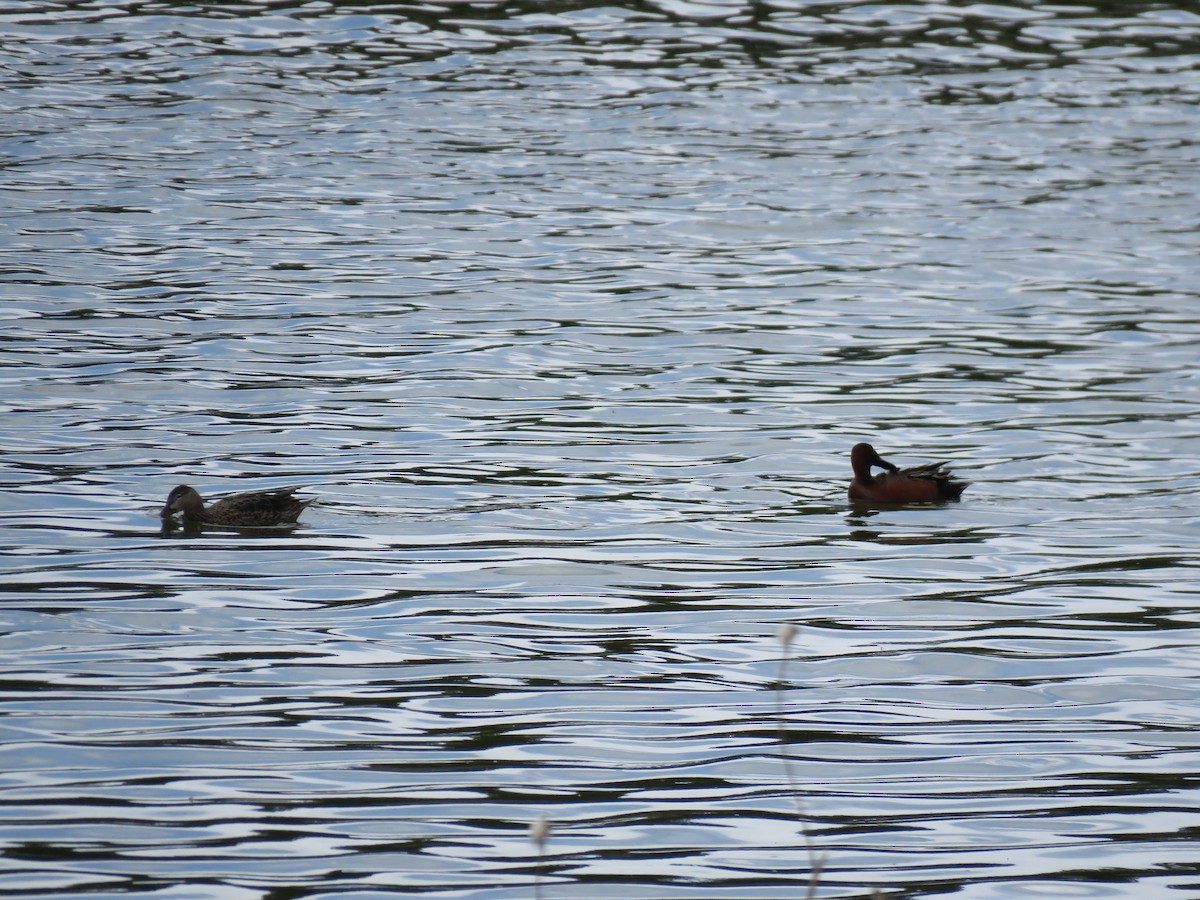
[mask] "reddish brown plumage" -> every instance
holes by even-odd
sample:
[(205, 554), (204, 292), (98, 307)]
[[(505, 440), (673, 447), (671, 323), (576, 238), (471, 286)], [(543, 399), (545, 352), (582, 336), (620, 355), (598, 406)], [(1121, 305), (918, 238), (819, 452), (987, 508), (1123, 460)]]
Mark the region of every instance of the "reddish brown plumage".
[[(849, 498), (856, 501), (884, 504), (903, 504), (936, 502), (959, 498), (970, 482), (955, 478), (950, 471), (944, 468), (945, 463), (932, 463), (901, 469), (882, 458), (870, 444), (860, 442), (851, 449), (851, 461), (854, 477), (849, 487)], [(885, 474), (878, 476), (872, 475), (872, 468), (884, 468)]]

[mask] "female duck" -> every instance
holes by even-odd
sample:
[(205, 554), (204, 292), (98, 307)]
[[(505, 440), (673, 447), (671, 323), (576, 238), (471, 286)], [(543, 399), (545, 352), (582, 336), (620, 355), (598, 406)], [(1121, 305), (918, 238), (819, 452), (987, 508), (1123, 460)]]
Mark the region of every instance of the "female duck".
[[(955, 478), (942, 462), (928, 464), (902, 469), (883, 459), (869, 443), (858, 443), (851, 450), (851, 461), (854, 477), (849, 487), (850, 500), (886, 504), (920, 503), (957, 499), (971, 482)], [(874, 466), (886, 470), (886, 474), (872, 476)]]
[(256, 527), (281, 525), (295, 523), (300, 513), (313, 501), (296, 499), (293, 495), (297, 488), (291, 488), (238, 494), (218, 501), (206, 507), (200, 495), (191, 486), (181, 485), (171, 491), (161, 512), (161, 517), (167, 519), (177, 512), (182, 513), (185, 523), (238, 527)]

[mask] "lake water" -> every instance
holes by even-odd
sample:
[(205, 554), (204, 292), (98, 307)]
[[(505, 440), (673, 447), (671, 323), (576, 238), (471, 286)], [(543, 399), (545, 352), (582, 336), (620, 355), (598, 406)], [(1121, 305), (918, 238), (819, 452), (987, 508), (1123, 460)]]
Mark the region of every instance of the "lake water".
[[(1200, 17), (1188, 3), (924, 4), (669, 2), (638, 4), (38, 3), (0, 10), (0, 497), (0, 891), (15, 897), (306, 898), (801, 898), (821, 860), (816, 897), (1200, 897), (1200, 141)], [(162, 532), (157, 510), (180, 482), (210, 495), (290, 485), (317, 499), (294, 530)], [(863, 439), (901, 465), (944, 459), (973, 483), (959, 504), (860, 510), (846, 504), (849, 447)], [(540, 849), (528, 831), (543, 815), (552, 830)]]

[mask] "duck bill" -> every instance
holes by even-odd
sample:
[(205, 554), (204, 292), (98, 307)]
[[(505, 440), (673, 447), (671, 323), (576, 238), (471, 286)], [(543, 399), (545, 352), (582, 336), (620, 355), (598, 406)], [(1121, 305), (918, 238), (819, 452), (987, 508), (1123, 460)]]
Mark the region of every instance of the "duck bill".
[(891, 473), (897, 472), (899, 467), (877, 455), (873, 464), (878, 467), (882, 468)]
[(170, 505), (165, 505), (162, 509), (160, 513), (160, 518), (165, 519), (171, 518), (175, 512)]

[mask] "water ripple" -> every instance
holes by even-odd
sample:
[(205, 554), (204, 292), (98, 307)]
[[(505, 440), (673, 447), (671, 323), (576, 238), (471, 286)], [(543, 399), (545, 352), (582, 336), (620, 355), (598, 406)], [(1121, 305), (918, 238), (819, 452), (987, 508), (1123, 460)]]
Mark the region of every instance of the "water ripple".
[[(819, 853), (827, 859), (818, 896), (940, 891), (978, 899), (1069, 890), (1088, 898), (1195, 890), (1196, 487), (1195, 81), (1200, 16), (1171, 6), (740, 4), (670, 1), (635, 7), (410, 4), (385, 8), (30, 4), (0, 11), (4, 247), (0, 257), (0, 486), (0, 758), (6, 893), (193, 891), (240, 898), (400, 893), (497, 898), (533, 896), (798, 897)], [(849, 446), (868, 438), (901, 464), (943, 458), (974, 483), (961, 503), (936, 508), (856, 509), (845, 504)], [(211, 495), (287, 484), (316, 499), (294, 530), (163, 530), (157, 513), (169, 489), (186, 481)], [(553, 826), (543, 853), (527, 837), (540, 814)]]

